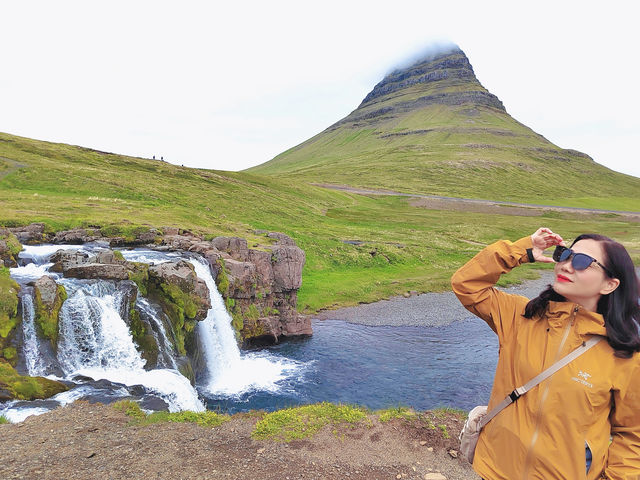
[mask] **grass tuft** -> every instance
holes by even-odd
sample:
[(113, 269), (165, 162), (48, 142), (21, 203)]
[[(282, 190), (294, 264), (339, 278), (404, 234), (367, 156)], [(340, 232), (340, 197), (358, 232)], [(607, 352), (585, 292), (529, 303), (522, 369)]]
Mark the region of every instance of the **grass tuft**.
[(416, 417), (416, 412), (412, 409), (408, 407), (404, 406), (398, 406), (396, 407), (392, 407), (374, 412), (377, 415), (380, 422), (384, 423), (394, 419), (411, 419)]
[(251, 435), (255, 439), (269, 439), (287, 442), (312, 436), (326, 425), (332, 425), (337, 426), (361, 423), (368, 421), (366, 409), (360, 407), (347, 405), (338, 405), (326, 402), (284, 409), (266, 414), (256, 425)]
[(216, 412), (207, 410), (202, 412), (185, 411), (177, 412), (166, 412), (164, 411), (154, 412), (148, 415), (143, 411), (135, 401), (129, 400), (121, 400), (114, 403), (113, 407), (129, 416), (133, 418), (133, 423), (139, 425), (147, 425), (151, 424), (172, 422), (177, 423), (195, 423), (201, 426), (208, 427), (216, 427), (229, 420), (229, 416), (220, 414)]

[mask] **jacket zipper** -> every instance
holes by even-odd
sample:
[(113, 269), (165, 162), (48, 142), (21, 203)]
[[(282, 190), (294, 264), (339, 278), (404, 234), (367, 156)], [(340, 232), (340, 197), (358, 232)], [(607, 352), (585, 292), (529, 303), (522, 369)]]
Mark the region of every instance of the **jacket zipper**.
[[(525, 459), (525, 463), (523, 471), (523, 480), (527, 480), (530, 467), (531, 467), (533, 449), (538, 438), (542, 414), (542, 409), (549, 392), (551, 378), (545, 382), (545, 388), (541, 396), (540, 402), (536, 414), (536, 426), (529, 445)], [(571, 330), (575, 322), (576, 315), (580, 308), (576, 305), (573, 310), (571, 320), (566, 327), (561, 341), (555, 356), (554, 363), (558, 361), (563, 348)]]

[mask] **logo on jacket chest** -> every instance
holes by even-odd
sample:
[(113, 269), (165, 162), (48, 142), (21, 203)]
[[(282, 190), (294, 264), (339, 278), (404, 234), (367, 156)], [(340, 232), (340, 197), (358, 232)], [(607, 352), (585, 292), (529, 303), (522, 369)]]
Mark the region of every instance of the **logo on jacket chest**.
[(590, 388), (593, 388), (593, 384), (587, 381), (592, 375), (585, 371), (580, 370), (577, 376), (578, 377), (573, 377), (571, 378), (572, 380), (582, 384)]

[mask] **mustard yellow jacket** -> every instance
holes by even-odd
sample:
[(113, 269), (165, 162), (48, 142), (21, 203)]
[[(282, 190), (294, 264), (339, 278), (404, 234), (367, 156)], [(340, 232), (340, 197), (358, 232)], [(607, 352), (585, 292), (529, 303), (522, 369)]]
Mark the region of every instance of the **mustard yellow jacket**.
[[(618, 358), (604, 338), (594, 347), (507, 407), (486, 425), (479, 437), (473, 467), (485, 480), (561, 480), (598, 479), (604, 473), (605, 478), (619, 480), (640, 479), (640, 355), (636, 353), (631, 359)], [(542, 318), (527, 319), (522, 317), (528, 298), (496, 290), (494, 286), (500, 275), (527, 261), (526, 249), (532, 247), (530, 236), (514, 242), (500, 241), (488, 246), (455, 273), (452, 278), (452, 289), (466, 308), (487, 322), (498, 336), (500, 348), (495, 378), (488, 406), (492, 408), (506, 397), (513, 389), (522, 385), (577, 347), (592, 335), (607, 336), (603, 316), (568, 302), (550, 302), (547, 312)], [(586, 472), (585, 445), (593, 452), (590, 470)]]

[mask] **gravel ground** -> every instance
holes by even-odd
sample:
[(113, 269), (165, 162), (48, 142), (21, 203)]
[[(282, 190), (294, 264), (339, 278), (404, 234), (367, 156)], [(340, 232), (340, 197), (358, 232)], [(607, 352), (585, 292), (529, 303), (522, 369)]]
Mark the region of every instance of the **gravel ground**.
[[(446, 292), (442, 293), (428, 293), (415, 295), (406, 298), (402, 296), (367, 304), (319, 312), (312, 319), (325, 320), (341, 320), (353, 323), (374, 326), (443, 326), (462, 319), (472, 316), (461, 304), (453, 292)], [(527, 281), (520, 285), (503, 289), (508, 292), (532, 298), (538, 295), (547, 285), (553, 281), (553, 271), (544, 271), (539, 279)]]
[[(284, 443), (271, 440), (255, 440), (250, 436), (258, 416), (236, 415), (219, 427), (212, 428), (182, 423), (169, 423), (140, 426), (131, 425), (131, 419), (110, 406), (77, 402), (16, 424), (0, 425), (0, 479), (94, 480), (211, 480), (215, 479), (270, 480), (317, 479), (392, 480), (396, 479), (419, 480), (434, 478), (449, 480), (475, 480), (479, 478), (465, 460), (450, 451), (458, 448), (457, 434), (463, 422), (451, 415), (444, 417), (431, 415), (415, 421), (393, 420), (384, 424), (372, 417), (371, 423), (354, 426), (326, 427), (311, 438)], [(446, 424), (449, 435), (444, 436), (435, 425)]]

